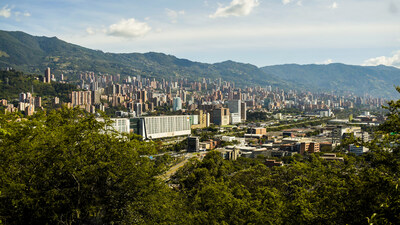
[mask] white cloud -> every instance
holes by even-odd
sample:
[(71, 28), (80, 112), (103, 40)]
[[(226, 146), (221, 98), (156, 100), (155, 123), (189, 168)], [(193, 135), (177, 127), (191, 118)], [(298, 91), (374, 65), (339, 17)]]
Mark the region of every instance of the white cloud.
[(131, 38), (140, 37), (146, 35), (151, 29), (151, 28), (147, 23), (141, 22), (138, 21), (133, 18), (129, 18), (131, 19), (123, 19), (117, 23), (115, 24), (110, 25), (106, 32), (107, 35), (120, 37)]
[(173, 10), (166, 8), (165, 10), (167, 15), (173, 23), (176, 23), (177, 22), (177, 18), (181, 15), (184, 15), (185, 13), (185, 11), (184, 10), (178, 11)]
[(28, 12), (23, 13), (19, 11), (15, 11), (14, 14), (16, 17), (20, 17), (18, 16), (22, 15), (26, 17), (30, 17), (32, 15)]
[(366, 66), (372, 66), (383, 65), (396, 67), (400, 68), (400, 51), (395, 51), (392, 56), (386, 57), (388, 56), (382, 56), (365, 60), (363, 65)]
[(92, 35), (96, 33), (94, 29), (90, 27), (89, 26), (86, 30), (86, 32), (90, 35)]
[(6, 5), (1, 9), (0, 10), (0, 16), (7, 18), (9, 18), (11, 15), (11, 8), (8, 8), (8, 5)]
[(318, 64), (323, 64), (324, 65), (333, 63), (333, 60), (331, 59), (327, 59), (327, 60), (320, 62), (315, 63)]
[(329, 7), (332, 9), (337, 9), (338, 8), (338, 4), (336, 2), (332, 2), (334, 3)]
[(284, 5), (288, 4), (293, 0), (282, 0), (282, 2)]
[(211, 18), (223, 17), (236, 16), (245, 16), (250, 14), (254, 7), (256, 7), (260, 4), (258, 0), (233, 0), (230, 4), (230, 5), (225, 7), (221, 6), (219, 7), (215, 13), (209, 16)]

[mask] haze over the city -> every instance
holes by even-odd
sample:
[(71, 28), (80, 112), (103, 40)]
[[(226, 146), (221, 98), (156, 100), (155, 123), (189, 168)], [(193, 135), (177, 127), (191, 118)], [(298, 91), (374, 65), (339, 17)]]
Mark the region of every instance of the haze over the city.
[(96, 1), (74, 0), (57, 1), (39, 0), (32, 1), (16, 0), (5, 0), (0, 3), (0, 25), (2, 29), (11, 31), (18, 30), (41, 36), (55, 36), (68, 42), (108, 52), (161, 52), (192, 60), (211, 63), (228, 60), (250, 63), (260, 66), (289, 63), (309, 64), (314, 63), (324, 64), (335, 62), (360, 65), (379, 65), (400, 66), (400, 1), (396, 0), (275, 0), (169, 1), (156, 0), (152, 1)]

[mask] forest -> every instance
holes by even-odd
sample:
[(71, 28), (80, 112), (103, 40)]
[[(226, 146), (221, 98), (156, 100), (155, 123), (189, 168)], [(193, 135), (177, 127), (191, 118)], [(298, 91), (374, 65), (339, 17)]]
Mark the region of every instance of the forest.
[(339, 153), (344, 158), (344, 162), (324, 160), (319, 154), (299, 155), (285, 158), (285, 166), (268, 168), (262, 158), (252, 159), (240, 158), (236, 161), (223, 160), (217, 152), (209, 152), (202, 161), (192, 159), (167, 182), (158, 177), (169, 168), (169, 158), (163, 157), (154, 160), (142, 156), (155, 154), (160, 151), (159, 142), (143, 141), (134, 136), (118, 134), (110, 128), (110, 119), (100, 123), (93, 115), (78, 109), (63, 109), (39, 112), (24, 119), (20, 114), (0, 113), (0, 224), (400, 224), (400, 190), (399, 186), (400, 156), (400, 101), (390, 101), (387, 107), (389, 113), (386, 122), (381, 125), (370, 143), (365, 143), (371, 151), (361, 156)]

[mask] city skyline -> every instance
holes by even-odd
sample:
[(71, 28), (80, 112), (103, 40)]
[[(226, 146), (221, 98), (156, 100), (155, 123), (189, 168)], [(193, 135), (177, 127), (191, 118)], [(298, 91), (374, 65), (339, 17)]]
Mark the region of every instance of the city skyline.
[(89, 1), (79, 0), (58, 1), (54, 2), (41, 0), (35, 1), (6, 0), (0, 6), (0, 24), (4, 30), (18, 30), (41, 36), (56, 36), (63, 40), (86, 47), (109, 52), (161, 52), (196, 61), (212, 63), (228, 60), (254, 64), (260, 66), (291, 63), (306, 64), (324, 64), (336, 62), (359, 65), (376, 65), (381, 64), (400, 67), (399, 1), (372, 1), (290, 0), (272, 0), (268, 1), (254, 0), (231, 0), (217, 2), (203, 1), (186, 2), (182, 1), (155, 1), (148, 3), (133, 1), (124, 1), (114, 2), (98, 1), (94, 4)]

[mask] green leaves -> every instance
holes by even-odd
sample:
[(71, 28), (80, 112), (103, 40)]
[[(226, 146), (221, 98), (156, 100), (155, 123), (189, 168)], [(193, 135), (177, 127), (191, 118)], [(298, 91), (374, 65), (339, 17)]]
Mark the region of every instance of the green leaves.
[[(0, 216), (5, 224), (25, 224), (29, 220), (31, 224), (80, 223), (109, 223), (126, 221), (126, 214), (133, 214), (132, 210), (138, 210), (138, 214), (143, 214), (142, 209), (131, 208), (137, 202), (142, 202), (144, 208), (151, 204), (163, 214), (162, 206), (154, 203), (153, 195), (159, 195), (160, 191), (169, 193), (169, 189), (154, 178), (160, 172), (155, 163), (146, 158), (139, 157), (138, 148), (143, 153), (146, 148), (149, 153), (154, 153), (154, 145), (136, 140), (131, 141), (127, 138), (118, 138), (116, 133), (105, 128), (108, 121), (100, 122), (92, 115), (80, 110), (64, 108), (56, 111), (52, 111), (47, 114), (39, 113), (26, 120), (13, 119), (6, 115), (0, 115), (1, 129), (0, 144), (0, 190), (2, 194), (0, 198)], [(161, 215), (155, 214), (159, 221), (164, 221)]]

